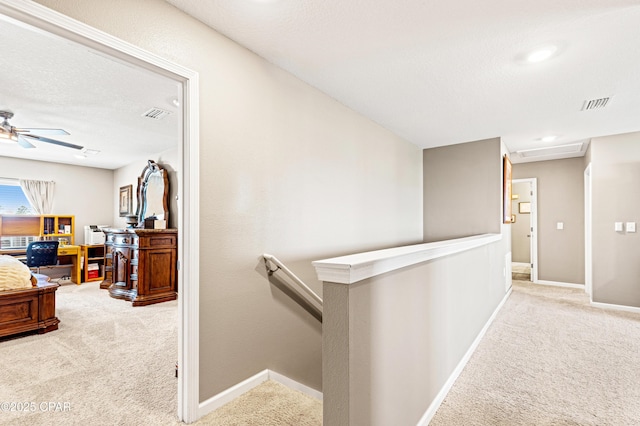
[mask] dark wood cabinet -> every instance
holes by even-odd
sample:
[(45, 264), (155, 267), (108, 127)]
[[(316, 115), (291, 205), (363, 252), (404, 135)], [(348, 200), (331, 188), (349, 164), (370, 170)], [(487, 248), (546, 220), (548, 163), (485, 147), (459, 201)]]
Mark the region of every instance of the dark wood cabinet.
[(105, 229), (105, 279), (101, 284), (101, 288), (107, 288), (111, 297), (132, 301), (133, 306), (140, 306), (177, 299), (177, 230), (173, 229)]

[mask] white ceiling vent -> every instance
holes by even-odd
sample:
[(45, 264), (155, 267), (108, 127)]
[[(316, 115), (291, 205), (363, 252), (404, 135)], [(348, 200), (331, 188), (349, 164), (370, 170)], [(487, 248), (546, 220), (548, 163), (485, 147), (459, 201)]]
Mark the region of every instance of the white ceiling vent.
[(517, 151), (516, 153), (519, 157), (523, 158), (527, 158), (547, 156), (555, 155), (572, 154), (580, 153), (582, 151), (583, 143), (576, 143), (572, 144), (533, 149)]
[(582, 111), (584, 111), (604, 108), (608, 103), (611, 97), (606, 97), (602, 98), (588, 100), (585, 100), (583, 106)]
[(141, 116), (153, 119), (160, 120), (171, 114), (171, 112), (169, 111), (163, 110), (159, 108), (151, 108), (143, 114)]

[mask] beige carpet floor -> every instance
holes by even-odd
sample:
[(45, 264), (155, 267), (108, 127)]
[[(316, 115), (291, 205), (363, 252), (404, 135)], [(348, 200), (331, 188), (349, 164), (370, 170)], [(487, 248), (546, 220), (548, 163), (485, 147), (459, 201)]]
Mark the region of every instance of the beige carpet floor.
[(583, 290), (546, 286), (514, 281), (514, 290), (431, 422), (433, 426), (454, 425), (640, 425), (640, 314), (592, 308)]
[(95, 282), (80, 285), (66, 285), (58, 288), (56, 312), (61, 322), (58, 330), (42, 335), (35, 335), (0, 341), (0, 360), (2, 367), (0, 386), (0, 402), (16, 402), (14, 409), (22, 408), (22, 412), (2, 410), (0, 414), (0, 425), (164, 425), (176, 423), (177, 401), (177, 383), (175, 377), (175, 363), (177, 359), (177, 300), (133, 309), (130, 302), (114, 299)]

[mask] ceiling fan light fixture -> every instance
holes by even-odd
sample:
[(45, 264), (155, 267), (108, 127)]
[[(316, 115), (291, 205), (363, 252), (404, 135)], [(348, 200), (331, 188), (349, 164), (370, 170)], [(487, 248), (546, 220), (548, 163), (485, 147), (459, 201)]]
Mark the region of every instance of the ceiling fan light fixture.
[(15, 134), (3, 131), (0, 131), (0, 142), (7, 142), (5, 143), (13, 142), (17, 142), (17, 137)]
[[(62, 129), (40, 128), (16, 128), (7, 121), (15, 115), (10, 111), (0, 111), (0, 117), (4, 119), (0, 125), (0, 134), (6, 135), (4, 137), (14, 141), (24, 148), (33, 148), (37, 147), (30, 142), (35, 141), (42, 142), (80, 150), (84, 147), (77, 145), (41, 136), (38, 134), (60, 134), (69, 135), (69, 133)], [(39, 133), (37, 134), (31, 133), (33, 132), (31, 131)]]

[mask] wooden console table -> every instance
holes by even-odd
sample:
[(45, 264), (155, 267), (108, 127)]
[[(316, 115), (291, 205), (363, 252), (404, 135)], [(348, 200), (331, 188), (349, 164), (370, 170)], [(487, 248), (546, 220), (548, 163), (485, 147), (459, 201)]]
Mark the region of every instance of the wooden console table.
[(105, 245), (105, 280), (101, 283), (100, 288), (107, 288), (111, 297), (132, 301), (133, 306), (141, 306), (177, 299), (177, 229), (105, 229), (106, 238)]

